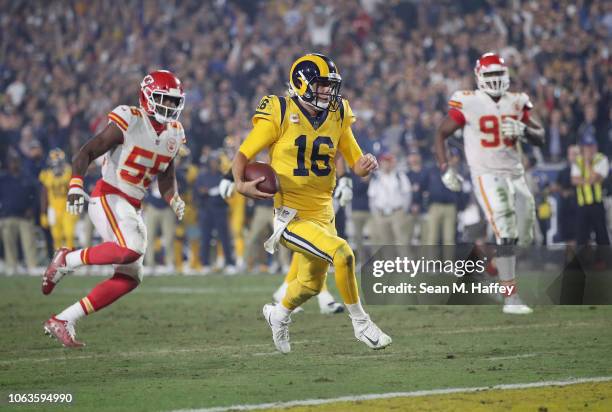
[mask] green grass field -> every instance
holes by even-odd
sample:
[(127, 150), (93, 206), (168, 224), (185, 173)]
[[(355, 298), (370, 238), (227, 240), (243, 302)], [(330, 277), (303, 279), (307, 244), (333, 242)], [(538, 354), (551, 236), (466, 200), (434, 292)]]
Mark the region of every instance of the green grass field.
[[(346, 396), (353, 395), (459, 387), (473, 387), (612, 375), (612, 307), (538, 307), (533, 315), (522, 317), (503, 315), (497, 306), (370, 306), (368, 310), (376, 322), (394, 338), (393, 346), (383, 351), (373, 352), (354, 339), (350, 322), (347, 315), (320, 316), (316, 303), (307, 303), (305, 313), (294, 315), (291, 329), (292, 353), (286, 356), (275, 353), (269, 329), (261, 314), (262, 305), (268, 302), (281, 277), (268, 275), (244, 276), (171, 277), (146, 278), (141, 287), (112, 306), (80, 322), (77, 329), (79, 339), (87, 342), (87, 348), (69, 351), (43, 335), (42, 324), (49, 316), (85, 295), (101, 277), (73, 277), (64, 279), (51, 296), (41, 295), (39, 278), (0, 276), (0, 305), (4, 319), (0, 339), (0, 410), (64, 410), (65, 406), (43, 405), (7, 405), (8, 393), (72, 393), (72, 410), (96, 411), (101, 410), (159, 411)], [(608, 382), (595, 391), (601, 394), (593, 407), (612, 408), (612, 385)]]

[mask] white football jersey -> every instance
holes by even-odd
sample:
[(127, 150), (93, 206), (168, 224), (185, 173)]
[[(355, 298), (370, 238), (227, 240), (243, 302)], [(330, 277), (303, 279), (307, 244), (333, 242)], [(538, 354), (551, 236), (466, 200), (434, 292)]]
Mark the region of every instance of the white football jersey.
[(510, 117), (525, 122), (528, 118), (528, 111), (533, 107), (527, 94), (505, 92), (496, 103), (487, 93), (478, 90), (472, 91), (456, 91), (452, 96), (449, 102), (449, 115), (463, 126), (463, 135), (466, 158), (472, 174), (476, 176), (487, 174), (496, 174), (516, 177), (525, 174), (516, 140), (504, 137), (501, 132), (503, 119)]
[(164, 131), (158, 135), (154, 129), (146, 113), (139, 108), (122, 105), (115, 108), (108, 116), (109, 122), (113, 122), (122, 130), (124, 138), (123, 144), (117, 146), (104, 155), (102, 170), (102, 179), (128, 196), (140, 200), (145, 196), (147, 189), (156, 175), (161, 172), (165, 171), (185, 140), (184, 130), (180, 122), (168, 122)]

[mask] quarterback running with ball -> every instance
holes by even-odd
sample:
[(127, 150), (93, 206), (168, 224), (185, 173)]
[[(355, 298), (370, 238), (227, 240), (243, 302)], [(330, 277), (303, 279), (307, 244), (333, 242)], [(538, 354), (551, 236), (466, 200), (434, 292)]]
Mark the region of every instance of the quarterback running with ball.
[[(84, 345), (75, 338), (75, 325), (78, 320), (109, 305), (138, 286), (142, 279), (143, 255), (147, 246), (147, 235), (141, 212), (141, 202), (153, 179), (157, 178), (160, 192), (180, 220), (183, 216), (185, 204), (179, 195), (176, 181), (174, 159), (185, 140), (184, 129), (177, 120), (184, 106), (185, 95), (180, 81), (172, 72), (162, 70), (149, 73), (141, 82), (140, 107), (118, 106), (108, 114), (108, 124), (100, 133), (86, 143), (74, 157), (67, 199), (67, 211), (75, 216), (83, 212), (85, 201), (89, 199), (88, 214), (104, 243), (75, 251), (64, 247), (56, 252), (43, 277), (42, 294), (50, 294), (63, 276), (84, 265), (114, 265), (113, 277), (100, 283), (87, 295), (44, 323), (45, 332), (54, 337), (66, 347), (79, 347)], [(91, 162), (103, 155), (102, 175), (90, 197), (83, 190), (83, 178)]]
[[(515, 286), (515, 270), (516, 266), (515, 245), (527, 245), (532, 243), (535, 219), (535, 202), (525, 180), (519, 144), (524, 142), (539, 146), (544, 144), (544, 130), (531, 112), (532, 104), (527, 94), (510, 92), (508, 69), (503, 59), (494, 53), (486, 53), (478, 59), (475, 68), (478, 90), (458, 91), (450, 97), (448, 114), (440, 126), (436, 135), (435, 148), (438, 165), (443, 174), (442, 181), (452, 191), (461, 191), (461, 178), (454, 169), (448, 166), (445, 140), (459, 129), (463, 129), (463, 135), (466, 159), (470, 169), (475, 195), (494, 232), (497, 245), (497, 267), (502, 285)], [(521, 301), (514, 287), (512, 294), (505, 296), (503, 312), (511, 314), (527, 314), (533, 311)]]
[(268, 147), (272, 166), (277, 173), (280, 183), (280, 191), (274, 196), (275, 210), (274, 233), (265, 245), (267, 251), (274, 251), (280, 243), (297, 253), (297, 276), (288, 285), (281, 303), (264, 305), (263, 314), (272, 331), (274, 343), (280, 352), (287, 353), (291, 351), (288, 328), (291, 312), (322, 290), (329, 265), (334, 265), (336, 284), (352, 321), (355, 337), (373, 349), (383, 349), (391, 343), (391, 338), (380, 330), (364, 310), (360, 302), (355, 272), (355, 258), (346, 240), (337, 236), (332, 201), (332, 194), (336, 183), (335, 158), (340, 152), (356, 175), (366, 176), (377, 168), (376, 158), (370, 154), (363, 155), (351, 130), (351, 125), (355, 120), (347, 100), (340, 98), (341, 77), (333, 61), (322, 54), (307, 54), (297, 59), (292, 66), (289, 77), (289, 98), (272, 95), (263, 97), (253, 116), (253, 128), (241, 146), (234, 160), (232, 169), (237, 191), (248, 197), (259, 199), (273, 196), (258, 190), (256, 186), (264, 177), (248, 182), (243, 178), (246, 165), (261, 150)]

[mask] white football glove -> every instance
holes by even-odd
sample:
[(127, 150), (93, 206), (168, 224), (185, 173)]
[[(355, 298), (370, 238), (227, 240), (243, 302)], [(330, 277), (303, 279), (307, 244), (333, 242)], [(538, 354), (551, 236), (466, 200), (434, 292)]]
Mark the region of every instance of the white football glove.
[(350, 203), (353, 198), (353, 186), (351, 178), (347, 176), (342, 176), (338, 181), (334, 194), (334, 198), (338, 200), (340, 206), (344, 207)]
[(176, 215), (179, 221), (183, 219), (185, 208), (185, 203), (180, 197), (178, 193), (175, 193), (173, 197), (171, 199), (169, 203), (170, 206)]
[(505, 118), (502, 124), (502, 135), (507, 138), (518, 139), (523, 140), (525, 133), (526, 126), (523, 122), (516, 120), (512, 118)]
[(461, 191), (462, 185), (464, 180), (453, 168), (449, 167), (446, 171), (442, 176), (441, 179), (443, 183), (448, 189), (452, 191), (457, 192)]
[(73, 178), (71, 181), (69, 190), (67, 194), (67, 198), (66, 209), (69, 214), (78, 216), (83, 212), (85, 201), (89, 201), (89, 197), (82, 187), (82, 182), (74, 181), (78, 179)]
[(232, 196), (233, 193), (235, 189), (235, 183), (229, 179), (225, 178), (223, 178), (220, 183), (218, 187), (220, 196), (225, 200)]

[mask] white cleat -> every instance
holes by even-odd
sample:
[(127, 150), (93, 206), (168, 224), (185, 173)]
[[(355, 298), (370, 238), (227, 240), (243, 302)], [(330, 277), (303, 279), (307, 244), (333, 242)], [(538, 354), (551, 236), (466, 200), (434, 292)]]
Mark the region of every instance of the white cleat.
[(326, 305), (322, 305), (320, 306), (320, 310), (321, 314), (334, 314), (343, 313), (344, 311), (344, 306), (334, 301), (335, 302), (331, 302)]
[(503, 313), (507, 314), (524, 315), (533, 313), (533, 309), (524, 304), (504, 304), (503, 309)]
[(505, 298), (504, 303), (503, 309), (503, 313), (508, 314), (523, 315), (530, 314), (534, 311), (531, 308), (524, 304), (524, 303), (518, 294), (514, 294)]
[(284, 354), (288, 354), (291, 350), (289, 333), (289, 329), (288, 325), (292, 322), (288, 316), (286, 320), (280, 320), (275, 317), (275, 305), (271, 304), (266, 304), (263, 308), (263, 314), (266, 321), (272, 330), (273, 340), (278, 351)]
[(387, 335), (367, 316), (365, 319), (352, 319), (355, 335), (357, 339), (363, 342), (370, 348), (376, 350), (383, 349), (392, 343), (392, 339)]

